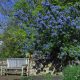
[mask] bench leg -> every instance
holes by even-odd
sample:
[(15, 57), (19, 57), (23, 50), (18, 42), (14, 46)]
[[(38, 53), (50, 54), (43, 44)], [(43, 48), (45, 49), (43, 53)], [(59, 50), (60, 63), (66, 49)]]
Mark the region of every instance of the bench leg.
[(22, 76), (24, 75), (24, 67), (22, 67), (21, 77)]

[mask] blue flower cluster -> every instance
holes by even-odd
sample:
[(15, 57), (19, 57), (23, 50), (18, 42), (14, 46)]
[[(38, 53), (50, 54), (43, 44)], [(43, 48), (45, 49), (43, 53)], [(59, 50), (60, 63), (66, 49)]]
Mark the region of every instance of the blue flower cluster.
[[(58, 37), (60, 33), (64, 34), (68, 33), (69, 29), (73, 29), (73, 28), (77, 30), (78, 29), (80, 29), (80, 11), (74, 6), (72, 6), (68, 8), (63, 10), (60, 6), (57, 6), (50, 3), (48, 2), (50, 1), (46, 0), (43, 2), (42, 3), (43, 10), (38, 12), (37, 16), (33, 16), (32, 13), (34, 9), (29, 9), (31, 10), (27, 13), (28, 12), (24, 12), (24, 10), (20, 10), (16, 12), (16, 16), (18, 19), (23, 21), (23, 22), (25, 21), (28, 26), (26, 27), (33, 27), (38, 31), (40, 35), (38, 35), (38, 37), (37, 41), (40, 40), (38, 44), (36, 41), (37, 45), (42, 45), (44, 48), (43, 49), (47, 47), (51, 48), (49, 47), (52, 47), (48, 45), (51, 45), (47, 43), (52, 43), (52, 45), (55, 39), (55, 37)], [(35, 9), (36, 7), (36, 3), (33, 2), (35, 1), (29, 0), (26, 1), (30, 4), (29, 5), (33, 7), (33, 5)]]
[(28, 21), (28, 17), (27, 14), (25, 14), (23, 10), (19, 10), (13, 15), (15, 16), (24, 22), (26, 21), (27, 22)]

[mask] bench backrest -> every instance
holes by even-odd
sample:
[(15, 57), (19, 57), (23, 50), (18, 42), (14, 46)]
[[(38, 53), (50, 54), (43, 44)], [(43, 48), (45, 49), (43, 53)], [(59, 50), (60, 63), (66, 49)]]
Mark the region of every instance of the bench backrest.
[(27, 58), (11, 58), (7, 59), (7, 68), (15, 69), (16, 68), (21, 68), (22, 66), (27, 64), (28, 66), (29, 62), (29, 59)]

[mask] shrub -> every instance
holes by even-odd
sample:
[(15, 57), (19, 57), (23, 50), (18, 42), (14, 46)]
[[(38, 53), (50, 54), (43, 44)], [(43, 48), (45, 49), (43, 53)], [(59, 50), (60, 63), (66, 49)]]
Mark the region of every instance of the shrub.
[(70, 66), (66, 67), (63, 71), (64, 79), (62, 80), (80, 80), (80, 65), (78, 66)]

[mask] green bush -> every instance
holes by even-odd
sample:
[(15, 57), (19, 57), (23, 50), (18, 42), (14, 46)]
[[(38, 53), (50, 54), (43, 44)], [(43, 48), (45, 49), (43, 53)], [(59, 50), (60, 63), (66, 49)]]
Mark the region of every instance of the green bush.
[(80, 80), (80, 65), (78, 66), (70, 66), (66, 67), (63, 71), (64, 79), (62, 80)]

